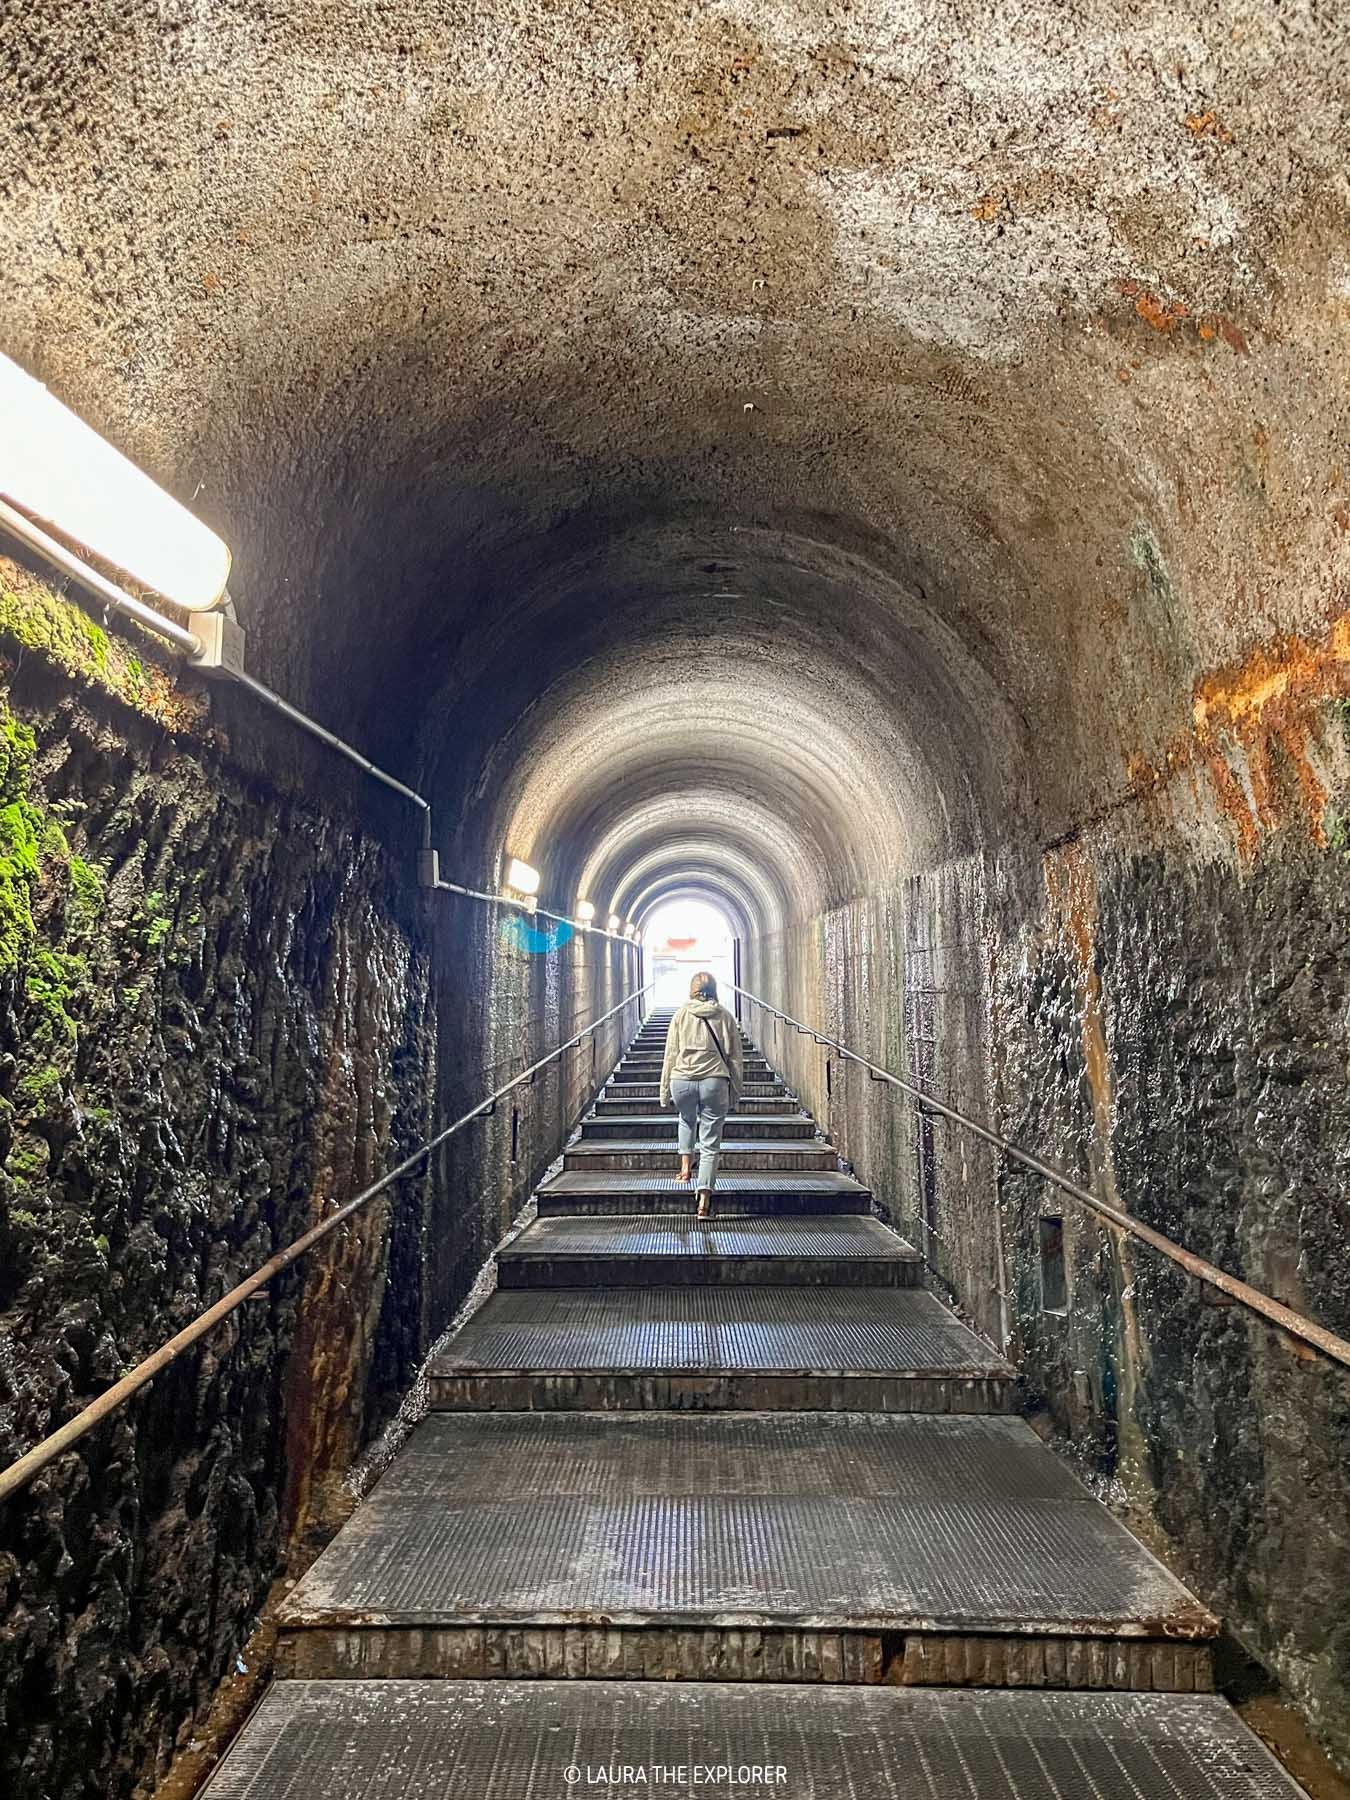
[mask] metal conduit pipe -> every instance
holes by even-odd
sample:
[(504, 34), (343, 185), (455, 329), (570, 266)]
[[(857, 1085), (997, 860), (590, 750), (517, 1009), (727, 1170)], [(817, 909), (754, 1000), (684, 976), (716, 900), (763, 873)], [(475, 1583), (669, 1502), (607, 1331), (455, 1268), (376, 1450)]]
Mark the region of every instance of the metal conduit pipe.
[[(31, 547), (114, 610), (160, 636), (192, 662), (199, 660), (203, 645), (193, 633), (124, 591), (0, 498), (0, 523), (11, 535)], [(244, 686), (260, 700), (361, 768), (366, 774), (402, 795), (426, 814), (429, 831), (430, 801), (379, 767), (351, 745), (240, 668), (223, 667), (215, 672)]]
[[(32, 548), (116, 612), (160, 636), (193, 663), (199, 660), (203, 646), (192, 632), (127, 593), (0, 498), (0, 525), (18, 540)], [(366, 755), (242, 669), (224, 665), (211, 672), (232, 680), (251, 692), (258, 700), (360, 768), (366, 775), (403, 797), (422, 812), (423, 819), (422, 842), (424, 851), (430, 851), (432, 835), (432, 810), (428, 799), (371, 761)], [(515, 904), (506, 897), (488, 894), (437, 878), (426, 885), (496, 904)], [(572, 925), (576, 922), (540, 909), (541, 916)], [(627, 942), (621, 935), (605, 931), (596, 934)]]
[(249, 690), (263, 702), (358, 766), (368, 775), (408, 800), (423, 812), (425, 829), (429, 836), (431, 811), (430, 802), (414, 790), (376, 765), (351, 745), (294, 706), (257, 679), (242, 671), (229, 671), (230, 678)]
[(0, 1472), (0, 1501), (8, 1499), (126, 1402), (188, 1348), (212, 1330), (257, 1291), (422, 1162), (441, 1145), (475, 1119), (491, 1113), (498, 1101), (517, 1087), (533, 1080), (542, 1070), (628, 1006), (639, 1003), (655, 984), (648, 984), (627, 994), (620, 1002), (488, 1096), (401, 1161), (398, 1165), (277, 1253), (53, 1433)]
[(829, 1035), (797, 1019), (735, 983), (726, 984), (763, 1011), (812, 1036), (817, 1044), (833, 1048), (842, 1058), (867, 1069), (874, 1080), (895, 1086), (916, 1100), (922, 1109), (955, 1123), (1068, 1194), (1100, 1218), (1163, 1255), (1194, 1276), (1221, 1291), (1297, 1339), (1350, 1368), (1350, 1342), (1219, 1268), (1085, 1189), (1060, 1170), (957, 1109), (948, 1106), (924, 1088), (868, 1060)]
[(510, 895), (495, 894), (474, 889), (438, 878), (434, 885), (436, 889), (479, 900), (488, 904), (513, 908), (531, 917), (539, 917), (574, 926), (591, 934), (636, 947), (633, 940), (624, 934), (612, 932), (605, 928), (585, 924), (540, 907), (530, 908), (525, 901)]

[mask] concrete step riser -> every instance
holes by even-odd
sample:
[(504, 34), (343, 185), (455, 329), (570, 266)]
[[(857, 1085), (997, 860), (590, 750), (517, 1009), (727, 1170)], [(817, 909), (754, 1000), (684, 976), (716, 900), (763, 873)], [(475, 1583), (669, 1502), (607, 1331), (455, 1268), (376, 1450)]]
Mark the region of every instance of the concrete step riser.
[(1212, 1656), (1207, 1646), (1138, 1639), (898, 1632), (892, 1633), (706, 1627), (617, 1627), (606, 1624), (542, 1625), (524, 1624), (402, 1628), (324, 1628), (283, 1631), (277, 1647), (277, 1674), (281, 1679), (599, 1680), (723, 1682), (1082, 1690), (1086, 1691), (1212, 1693)]
[[(801, 1149), (753, 1148), (723, 1151), (719, 1166), (723, 1171), (771, 1171), (779, 1173), (793, 1171), (827, 1171), (835, 1169), (837, 1158), (832, 1148), (817, 1149), (803, 1145)], [(621, 1171), (669, 1173), (672, 1148), (654, 1145), (650, 1150), (611, 1150), (600, 1144), (572, 1147), (564, 1153), (564, 1171)]]
[(899, 1414), (1007, 1414), (1015, 1411), (1015, 1386), (1011, 1379), (926, 1373), (914, 1375), (857, 1373), (806, 1374), (756, 1370), (715, 1372), (507, 1371), (429, 1374), (429, 1405), (433, 1412), (845, 1412)]
[[(586, 1120), (581, 1127), (582, 1142), (649, 1140), (674, 1146), (677, 1141), (678, 1119), (672, 1114), (658, 1119), (634, 1115)], [(734, 1127), (734, 1135), (741, 1140), (813, 1141), (816, 1136), (814, 1122), (800, 1114), (766, 1118), (751, 1113), (739, 1116)]]
[(639, 1255), (542, 1257), (537, 1255), (513, 1257), (507, 1252), (498, 1259), (498, 1286), (505, 1289), (653, 1287), (739, 1285), (787, 1287), (920, 1287), (921, 1264), (894, 1258), (839, 1257)]

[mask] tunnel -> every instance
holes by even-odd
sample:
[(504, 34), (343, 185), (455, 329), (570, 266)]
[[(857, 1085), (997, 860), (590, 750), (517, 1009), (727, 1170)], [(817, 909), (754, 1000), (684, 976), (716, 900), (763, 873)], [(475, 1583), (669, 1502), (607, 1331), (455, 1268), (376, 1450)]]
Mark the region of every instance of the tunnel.
[[(549, 1172), (666, 1030), (648, 994), (658, 925), (683, 904), (715, 909), (730, 939), (720, 993), (751, 1055), (810, 1124), (811, 1157), (911, 1249), (924, 1292), (1008, 1372), (1008, 1407), (1215, 1620), (1213, 1686), (1318, 1800), (1350, 1780), (1350, 1369), (1350, 986), (1350, 230), (1348, 21), (1325, 0), (1008, 0), (707, 0), (693, 8), (615, 0), (16, 0), (0, 14), (0, 351), (223, 540), (246, 682), (203, 669), (107, 598), (109, 581), (186, 631), (194, 617), (102, 561), (53, 561), (23, 521), (0, 538), (0, 1463), (26, 1456), (279, 1252), (397, 1169), (377, 1193), (0, 1505), (0, 1763), (9, 1793), (34, 1800), (169, 1800), (198, 1791), (277, 1670), (285, 1619), (427, 1408), (428, 1368), (472, 1326)], [(862, 1415), (837, 1396), (817, 1406), (825, 1443)], [(603, 1454), (636, 1422), (610, 1397)]]

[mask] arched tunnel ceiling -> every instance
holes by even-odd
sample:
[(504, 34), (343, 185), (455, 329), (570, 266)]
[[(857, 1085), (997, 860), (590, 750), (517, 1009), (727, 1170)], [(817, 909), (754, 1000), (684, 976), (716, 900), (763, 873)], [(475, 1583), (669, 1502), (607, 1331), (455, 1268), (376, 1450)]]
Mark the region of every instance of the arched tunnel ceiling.
[(463, 875), (486, 874), (508, 836), (546, 859), (552, 892), (628, 883), (664, 839), (742, 882), (745, 904), (794, 912), (1019, 823), (1050, 831), (1117, 794), (1130, 757), (1153, 754), (1186, 717), (1201, 673), (1275, 632), (1324, 627), (1346, 562), (1334, 488), (1346, 430), (1346, 22), (1340, 5), (1100, 0), (995, 6), (958, 0), (706, 0), (705, 5), (353, 3), (31, 0), (2, 18), (3, 343), (226, 535), (259, 672), (434, 791)]

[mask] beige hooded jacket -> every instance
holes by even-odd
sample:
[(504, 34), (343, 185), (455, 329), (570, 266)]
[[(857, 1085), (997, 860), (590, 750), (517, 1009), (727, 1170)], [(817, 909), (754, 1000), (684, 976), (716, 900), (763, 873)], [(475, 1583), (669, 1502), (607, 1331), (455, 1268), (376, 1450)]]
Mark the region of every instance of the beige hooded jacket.
[[(744, 1085), (742, 1044), (735, 1018), (716, 1000), (689, 1000), (677, 1010), (670, 1023), (660, 1081), (660, 1105), (669, 1106), (671, 1079), (699, 1080), (729, 1076), (731, 1085), (730, 1100), (734, 1106)], [(726, 1057), (724, 1061), (713, 1041), (713, 1033)]]

